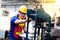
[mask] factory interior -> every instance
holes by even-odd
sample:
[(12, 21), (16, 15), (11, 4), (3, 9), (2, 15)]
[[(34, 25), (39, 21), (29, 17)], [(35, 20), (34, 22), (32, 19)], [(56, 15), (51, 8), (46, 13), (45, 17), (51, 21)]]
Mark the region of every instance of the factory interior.
[[(0, 40), (60, 40), (60, 0), (0, 0)], [(18, 19), (19, 17), (17, 18), (17, 20), (14, 18), (15, 20), (13, 20), (14, 22), (15, 23), (17, 21), (18, 24), (18, 21), (17, 20), (21, 21), (20, 20), (23, 20), (24, 21), (26, 19), (26, 21), (22, 23), (19, 23), (19, 24), (24, 24), (25, 27), (24, 28), (22, 27), (23, 28), (21, 32), (19, 31), (20, 30), (19, 27), (16, 26), (17, 24), (14, 24), (16, 27), (11, 27), (11, 24), (13, 24), (12, 22), (12, 20), (14, 16), (17, 16), (20, 13), (24, 14), (27, 17), (27, 19), (25, 18), (25, 19), (23, 19), (22, 18), (20, 20)], [(19, 7), (23, 5), (27, 7), (25, 9), (27, 10), (26, 15), (23, 12), (25, 12), (25, 10), (23, 10), (23, 8), (21, 10), (19, 10)], [(12, 29), (12, 31), (11, 31), (11, 28), (16, 28), (18, 31), (16, 32), (18, 34), (19, 38), (15, 38), (14, 32), (15, 33), (15, 29)], [(14, 37), (15, 39), (12, 38), (14, 34)], [(20, 11), (23, 10), (23, 12)], [(17, 32), (19, 31), (19, 34)], [(22, 15), (21, 15), (22, 16)], [(15, 20), (16, 20), (16, 21)], [(14, 31), (13, 30), (14, 30)], [(12, 33), (13, 33), (13, 34)], [(12, 36), (11, 35), (12, 35)]]

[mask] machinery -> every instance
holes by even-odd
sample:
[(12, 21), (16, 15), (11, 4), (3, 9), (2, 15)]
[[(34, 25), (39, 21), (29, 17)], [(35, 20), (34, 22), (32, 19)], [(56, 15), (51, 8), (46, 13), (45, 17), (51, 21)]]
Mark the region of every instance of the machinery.
[[(34, 40), (36, 40), (36, 31), (38, 27), (38, 37), (40, 33), (40, 29), (42, 29), (41, 32), (41, 40), (51, 40), (50, 37), (50, 31), (51, 21), (51, 17), (46, 13), (42, 7), (42, 2), (43, 4), (42, 0), (40, 1), (34, 1), (30, 2), (30, 4), (35, 3), (36, 8), (34, 9), (36, 10), (28, 9), (27, 14), (28, 18), (27, 23), (27, 29), (26, 36), (26, 40), (28, 40), (28, 30), (29, 26), (28, 28), (29, 24), (29, 18), (33, 18), (31, 19), (35, 21), (34, 29), (35, 27), (34, 34)], [(48, 25), (46, 28), (44, 25), (45, 22), (49, 24)], [(40, 10), (38, 7), (40, 4)], [(46, 34), (45, 32), (46, 30)], [(39, 40), (39, 39), (38, 38), (38, 40)]]
[[(28, 28), (29, 22), (29, 18), (32, 18), (32, 20), (35, 20), (35, 24), (34, 28), (35, 28), (34, 36), (34, 40), (36, 40), (36, 30), (38, 27), (38, 36), (40, 33), (40, 29), (42, 29), (41, 36), (41, 40), (46, 40), (44, 39), (49, 40), (50, 40), (50, 30), (51, 18), (43, 9), (35, 9), (37, 10), (28, 9), (27, 16), (28, 16), (27, 25), (27, 29), (26, 36), (26, 40), (28, 40)], [(43, 37), (43, 29), (44, 29), (48, 29), (44, 31), (47, 31), (47, 36), (48, 34), (47, 38)], [(48, 22), (48, 27), (46, 28), (44, 26), (44, 22)]]

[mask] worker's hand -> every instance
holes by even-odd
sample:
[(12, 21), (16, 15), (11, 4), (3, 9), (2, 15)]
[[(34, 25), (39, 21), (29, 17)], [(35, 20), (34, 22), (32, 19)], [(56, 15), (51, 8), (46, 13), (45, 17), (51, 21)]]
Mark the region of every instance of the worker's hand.
[(29, 18), (29, 21), (33, 20), (31, 19), (33, 18)]

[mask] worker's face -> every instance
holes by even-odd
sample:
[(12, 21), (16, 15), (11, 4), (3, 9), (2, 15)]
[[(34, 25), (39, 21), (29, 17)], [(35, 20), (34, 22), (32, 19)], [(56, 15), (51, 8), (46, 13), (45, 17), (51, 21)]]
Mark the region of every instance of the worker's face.
[(23, 17), (27, 14), (26, 13), (19, 12), (19, 16)]

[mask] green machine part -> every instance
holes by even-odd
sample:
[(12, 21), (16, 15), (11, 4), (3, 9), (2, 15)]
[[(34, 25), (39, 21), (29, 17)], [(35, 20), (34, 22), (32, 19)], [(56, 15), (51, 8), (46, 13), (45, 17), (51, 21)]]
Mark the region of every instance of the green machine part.
[(43, 21), (47, 22), (51, 21), (51, 17), (43, 10), (45, 9), (37, 9), (37, 17), (38, 19), (42, 19)]
[[(44, 25), (43, 27), (44, 23), (43, 25), (44, 22), (48, 22), (48, 26), (47, 31), (48, 33), (47, 40), (50, 40), (50, 29), (51, 21), (51, 17), (45, 12), (43, 8), (41, 9), (37, 9), (36, 12), (37, 10), (36, 15), (36, 17), (38, 22), (42, 23), (43, 24), (39, 27), (42, 29), (41, 38), (41, 40), (45, 40), (43, 38), (43, 33)], [(35, 35), (34, 40), (36, 39), (36, 29), (35, 31)], [(39, 25), (40, 25), (40, 24), (39, 23)], [(36, 28), (36, 25), (35, 26)], [(39, 28), (38, 27), (38, 29), (39, 29)]]
[[(37, 16), (37, 19), (41, 19), (45, 21), (46, 22), (47, 22), (51, 21), (51, 17), (43, 10), (45, 9), (37, 9), (37, 12), (36, 15), (33, 14), (35, 14), (36, 11), (32, 10), (33, 9), (28, 9), (27, 15), (28, 17), (33, 19), (34, 20), (35, 20), (35, 15), (36, 16)], [(33, 15), (31, 15), (32, 13)]]

